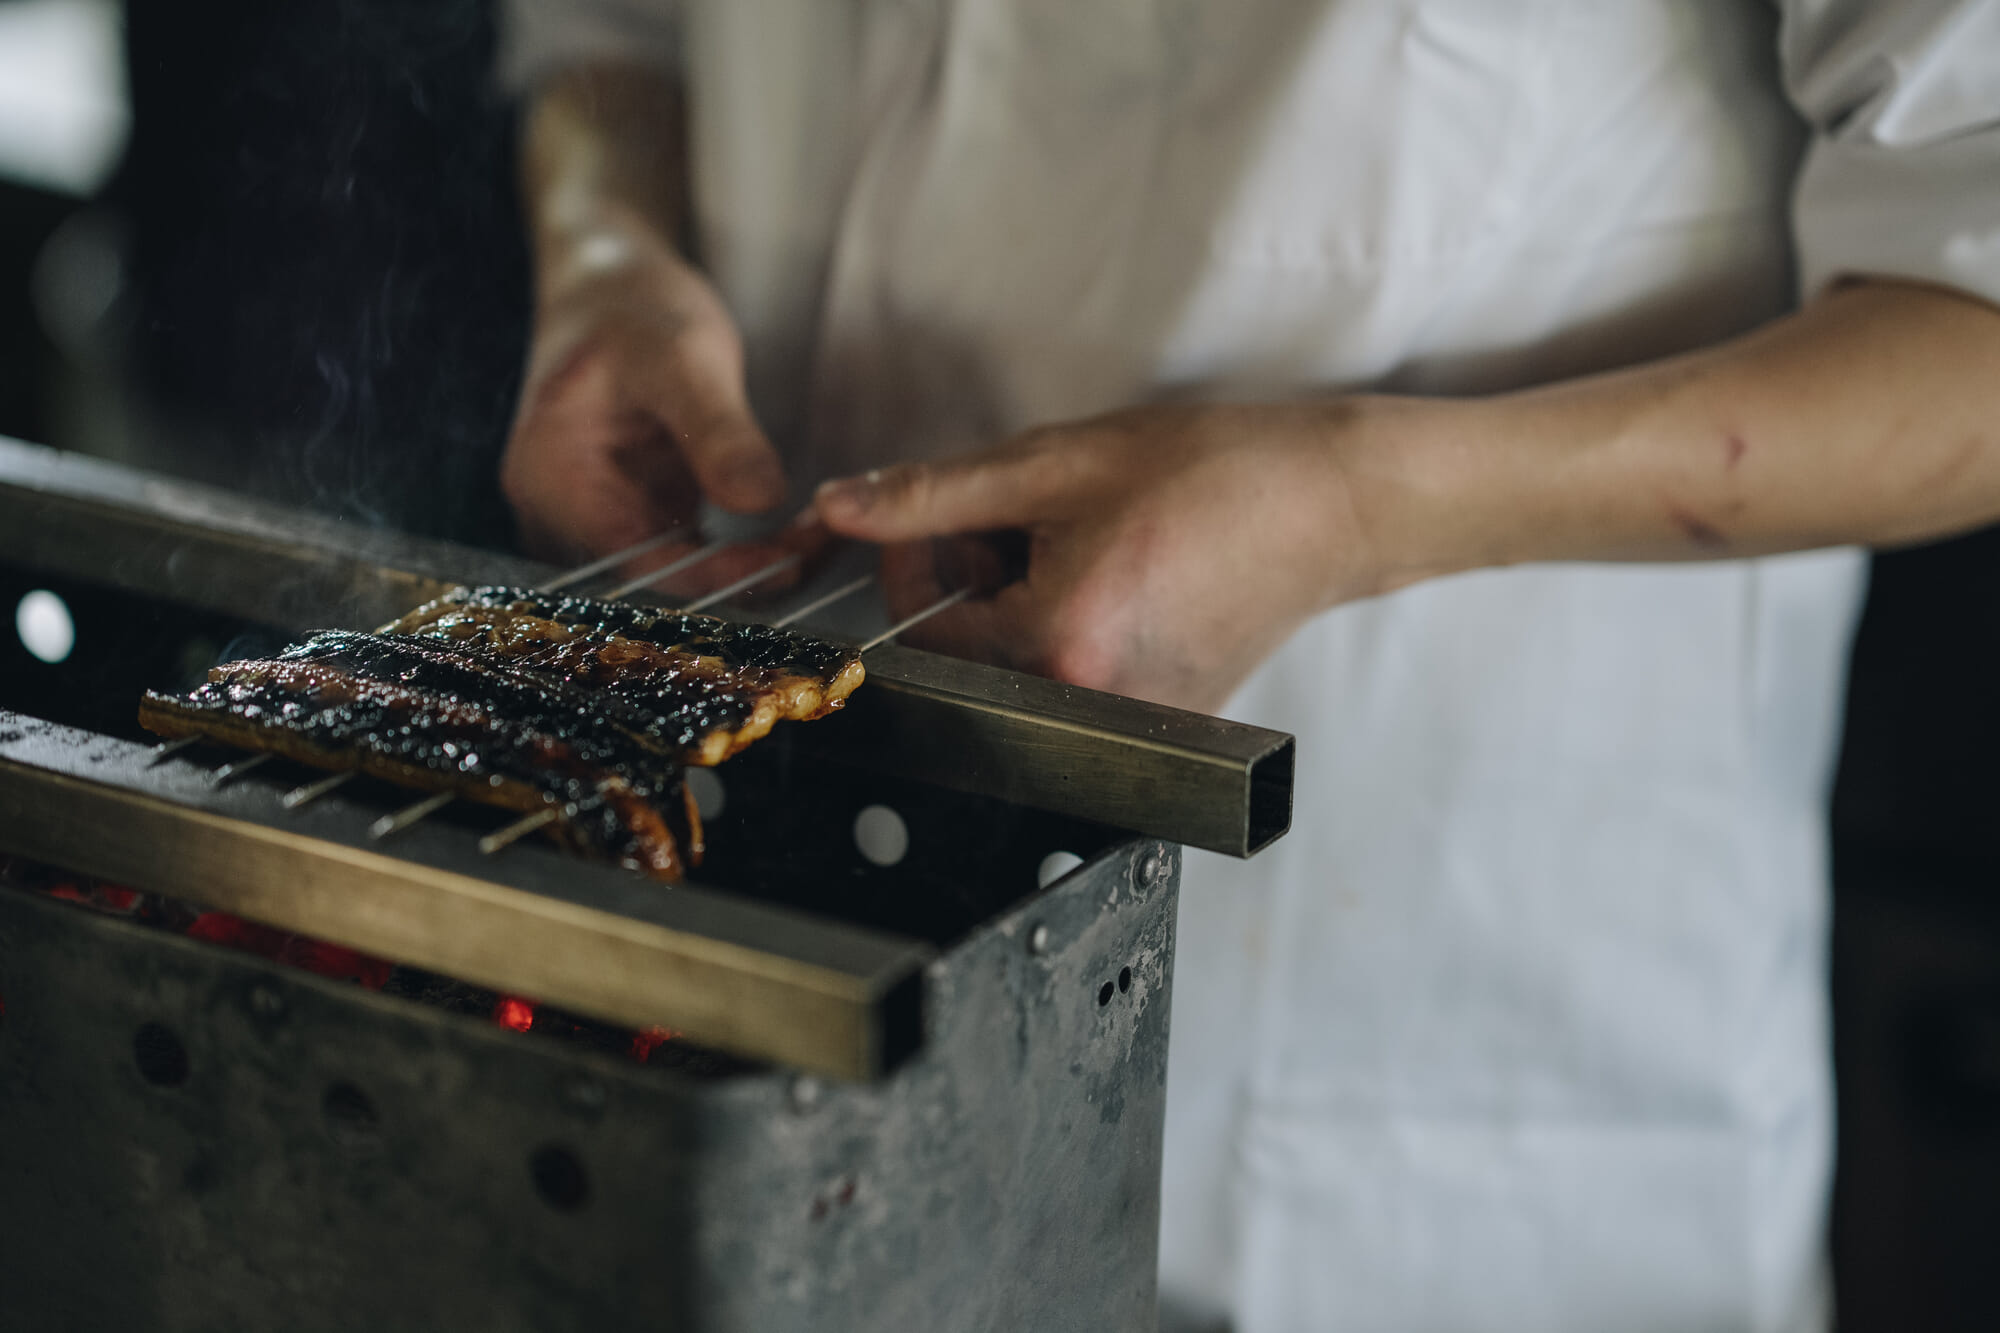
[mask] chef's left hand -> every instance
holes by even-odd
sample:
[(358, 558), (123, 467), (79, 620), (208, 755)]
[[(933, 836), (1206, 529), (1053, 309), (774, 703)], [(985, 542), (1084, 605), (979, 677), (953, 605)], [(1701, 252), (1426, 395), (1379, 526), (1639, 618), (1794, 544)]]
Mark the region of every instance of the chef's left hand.
[(1401, 400), (1347, 398), (1327, 405), (1147, 407), (1035, 431), (987, 450), (934, 463), (906, 465), (826, 483), (815, 498), (820, 517), (836, 533), (885, 544), (884, 575), (893, 611), (907, 614), (964, 580), (969, 548), (1006, 533), (1027, 556), (1013, 581), (927, 621), (908, 637), (921, 646), (1176, 706), (1212, 711), (1308, 617), (1327, 606), (1407, 581), (1380, 561), (1357, 502), (1367, 468), (1354, 468), (1355, 444), (1400, 414)]
[(981, 453), (827, 484), (816, 503), (827, 528), (893, 546), (884, 558), (893, 607), (907, 613), (960, 581), (939, 577), (937, 556), (963, 567), (999, 533), (1026, 549), (1024, 576), (927, 622), (913, 640), (1080, 684), (1211, 711), (1309, 615), (1442, 573), (1532, 562), (1738, 558), (1838, 544), (1900, 545), (1959, 533), (2000, 518), (2000, 448), (1990, 424), (2000, 415), (2000, 308), (1943, 288), (1873, 280), (1838, 285), (1792, 315), (1728, 342), (1656, 362), (1483, 399), (1355, 395), (1291, 405), (1150, 407), (1037, 431)]

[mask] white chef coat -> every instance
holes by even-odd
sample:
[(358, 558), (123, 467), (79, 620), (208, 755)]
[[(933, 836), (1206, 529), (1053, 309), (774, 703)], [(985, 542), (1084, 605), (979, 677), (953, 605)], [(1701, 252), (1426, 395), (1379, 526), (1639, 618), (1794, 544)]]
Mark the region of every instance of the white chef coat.
[[(757, 410), (807, 478), (990, 442), (1016, 430), (1150, 399), (1294, 396), (1361, 386), (1451, 394), (1536, 382), (1698, 345), (1766, 319), (1843, 272), (1903, 274), (2000, 298), (2000, 4), (1984, 0), (965, 0), (516, 0), (507, 67), (518, 84), (579, 58), (646, 60), (686, 73), (701, 254), (744, 329)], [(1298, 735), (1297, 820), (1289, 837), (1252, 863), (1189, 858), (1176, 963), (1161, 1259), (1170, 1320), (1240, 1329), (1804, 1329), (1825, 1322), (1819, 1263), (1830, 1160), (1823, 811), (1861, 558), (1838, 552), (1681, 566), (1542, 565), (1447, 578), (1320, 616), (1254, 676), (1227, 711)]]

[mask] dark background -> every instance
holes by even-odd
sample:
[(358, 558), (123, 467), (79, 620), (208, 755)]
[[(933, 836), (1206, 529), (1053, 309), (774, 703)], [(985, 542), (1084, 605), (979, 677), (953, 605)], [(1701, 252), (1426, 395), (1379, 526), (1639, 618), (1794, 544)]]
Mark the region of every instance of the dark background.
[[(514, 114), (493, 80), (493, 28), (488, 0), (196, 0), (126, 6), (126, 41), (133, 128), (123, 165), (99, 199), (86, 204), (14, 185), (0, 192), (0, 434), (85, 448), (335, 512), (355, 520), (503, 545), (511, 535), (494, 476), (516, 389), (527, 326), (527, 259), (514, 196)], [(55, 347), (24, 299), (31, 269), (52, 236), (67, 267), (116, 265), (119, 297), (82, 349)], [(76, 398), (116, 392), (126, 401), (113, 429)], [(99, 383), (64, 360), (113, 375)], [(81, 429), (118, 438), (72, 440)]]
[[(116, 397), (108, 453), (377, 523), (494, 545), (511, 537), (493, 476), (518, 377), (527, 324), (525, 258), (513, 194), (513, 114), (492, 84), (492, 18), (482, 0), (204, 0), (128, 6), (128, 62), (135, 128), (123, 167), (100, 199), (86, 202), (0, 182), (0, 434), (66, 445)], [(1836, 918), (1833, 964), (1840, 1127), (1833, 1247), (1842, 1333), (2000, 1328), (2000, 1284), (1991, 1275), (2000, 1228), (2000, 893), (2000, 533), (1879, 556), (1854, 656), (1846, 736), (1834, 806)], [(79, 347), (60, 347), (26, 298), (31, 271), (53, 244), (77, 262), (114, 265), (118, 295)]]

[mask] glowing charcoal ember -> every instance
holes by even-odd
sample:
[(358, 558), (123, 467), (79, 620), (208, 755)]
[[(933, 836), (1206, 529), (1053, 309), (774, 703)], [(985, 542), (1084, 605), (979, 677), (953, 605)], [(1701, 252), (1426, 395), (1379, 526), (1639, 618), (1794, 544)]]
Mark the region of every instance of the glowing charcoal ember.
[(65, 881), (43, 890), (50, 896), (77, 903), (111, 915), (130, 915), (136, 911), (140, 903), (140, 896), (136, 891), (118, 885), (90, 882), (82, 884)]
[(188, 937), (248, 952), (307, 971), (332, 980), (352, 981), (372, 990), (383, 989), (395, 969), (392, 963), (331, 943), (297, 935), (220, 912), (206, 912), (198, 915), (185, 931)]
[(653, 1026), (633, 1032), (629, 1053), (634, 1060), (644, 1064), (660, 1046), (681, 1036), (677, 1030), (657, 1026)]
[(393, 964), (332, 943), (294, 935), (279, 954), (278, 959), (330, 979), (352, 981), (370, 990), (381, 990), (395, 970)]
[(503, 996), (496, 1002), (491, 1019), (498, 1025), (519, 1032), (528, 1032), (534, 1027), (536, 1007), (533, 1003), (520, 997)]
[(21, 859), (0, 857), (0, 892), (17, 889), (97, 913), (125, 917), (141, 928), (164, 931), (340, 981), (462, 1014), (483, 1016), (497, 1025), (550, 1040), (610, 1054), (621, 1053), (642, 1064), (673, 1042), (676, 1067), (721, 1068), (730, 1064), (727, 1058), (684, 1042), (679, 1031), (658, 1026), (635, 1030), (570, 1014), (517, 995), (498, 994), (453, 979), (410, 968), (327, 941), (254, 922), (227, 912), (203, 910), (167, 897), (85, 877)]
[(100, 884), (95, 887), (95, 895), (99, 905), (114, 912), (129, 914), (137, 910), (142, 896), (135, 890), (116, 885)]

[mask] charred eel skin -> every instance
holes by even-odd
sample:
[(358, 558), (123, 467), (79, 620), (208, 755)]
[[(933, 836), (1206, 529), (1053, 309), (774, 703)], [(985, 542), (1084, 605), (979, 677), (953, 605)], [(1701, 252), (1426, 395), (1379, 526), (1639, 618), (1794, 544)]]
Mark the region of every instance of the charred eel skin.
[(577, 850), (633, 866), (657, 878), (675, 879), (700, 859), (700, 823), (674, 757), (637, 743), (629, 730), (573, 700), (553, 700), (537, 708), (533, 691), (485, 680), (477, 693), (451, 688), (468, 682), (447, 663), (426, 660), (407, 645), (382, 645), (363, 634), (318, 635), (277, 658), (236, 662), (214, 669), (209, 682), (184, 697), (148, 693), (140, 706), (140, 723), (164, 736), (200, 735), (245, 749), (266, 750), (327, 769), (355, 769), (403, 785), (428, 790), (450, 790), (470, 800), (524, 812), (553, 807), (559, 816), (552, 834)]
[(837, 710), (865, 677), (859, 655), (848, 647), (782, 630), (681, 613), (503, 587), (459, 588), (384, 628), (384, 634), (475, 642), (540, 674), (555, 674), (660, 708), (696, 680), (708, 682), (717, 692), (757, 701), (738, 735), (727, 738), (711, 734), (690, 755), (690, 762), (712, 764), (766, 733), (777, 719), (809, 720)]
[(699, 861), (703, 841), (698, 815), (682, 780), (684, 764), (715, 764), (762, 736), (779, 720), (816, 718), (839, 708), (864, 677), (858, 654), (848, 647), (762, 626), (503, 587), (460, 588), (372, 634), (323, 631), (271, 658), (228, 663), (211, 671), (208, 683), (181, 697), (148, 692), (140, 708), (140, 723), (163, 736), (201, 735), (244, 748), (273, 751), (321, 768), (360, 770), (405, 786), (457, 792), (468, 799), (525, 812), (553, 807), (552, 836), (576, 848), (672, 880)]

